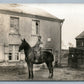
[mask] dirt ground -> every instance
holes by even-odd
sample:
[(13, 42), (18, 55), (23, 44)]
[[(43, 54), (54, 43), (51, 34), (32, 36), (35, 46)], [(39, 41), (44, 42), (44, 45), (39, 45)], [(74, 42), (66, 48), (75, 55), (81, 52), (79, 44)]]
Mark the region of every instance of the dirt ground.
[[(35, 81), (40, 80), (38, 81), (43, 80), (45, 81), (46, 80), (50, 81), (48, 80), (53, 81), (53, 80), (56, 81), (72, 81), (76, 80), (74, 81), (80, 80), (84, 80), (84, 68), (83, 70), (79, 70), (70, 68), (54, 68), (54, 77), (52, 79), (48, 79), (48, 69), (45, 69), (34, 71), (34, 79), (33, 80)], [(13, 70), (9, 69), (8, 71), (4, 68), (5, 69), (0, 69), (0, 80), (3, 81), (33, 81), (28, 79), (28, 74), (27, 69), (25, 70), (20, 70), (22, 69), (18, 70), (20, 69), (16, 70), (18, 69), (11, 69)]]

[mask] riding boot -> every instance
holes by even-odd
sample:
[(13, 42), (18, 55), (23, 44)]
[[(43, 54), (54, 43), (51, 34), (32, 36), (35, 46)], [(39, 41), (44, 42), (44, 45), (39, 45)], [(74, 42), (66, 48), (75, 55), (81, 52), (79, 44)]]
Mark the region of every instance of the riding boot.
[(34, 51), (34, 59), (36, 63), (37, 61), (37, 57), (36, 59), (37, 53), (38, 52)]

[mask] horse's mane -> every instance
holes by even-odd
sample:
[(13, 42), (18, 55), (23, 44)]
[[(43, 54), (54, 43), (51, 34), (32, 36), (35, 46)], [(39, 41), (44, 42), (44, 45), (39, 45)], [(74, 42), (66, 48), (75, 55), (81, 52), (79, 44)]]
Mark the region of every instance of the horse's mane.
[(32, 47), (30, 45), (25, 39), (25, 48), (27, 49), (28, 47), (28, 49)]

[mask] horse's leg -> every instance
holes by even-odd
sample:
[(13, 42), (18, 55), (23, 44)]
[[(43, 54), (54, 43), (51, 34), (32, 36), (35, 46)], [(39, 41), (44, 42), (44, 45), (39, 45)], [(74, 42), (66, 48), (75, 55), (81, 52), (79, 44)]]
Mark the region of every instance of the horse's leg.
[(28, 73), (29, 73), (28, 77), (30, 80), (30, 74), (31, 76), (30, 71), (30, 65), (31, 64), (27, 63), (28, 69)]
[(32, 80), (34, 76), (33, 75), (33, 63), (30, 64), (31, 67), (30, 68), (31, 78)]
[(53, 67), (52, 62), (48, 62), (46, 63), (49, 70), (49, 77), (47, 78), (52, 78), (53, 76)]
[(49, 72), (49, 74), (48, 79), (50, 76), (50, 71), (49, 64), (50, 63), (46, 62)]
[(50, 76), (52, 79), (53, 75), (53, 66), (51, 61), (50, 66), (50, 70), (51, 76)]
[(49, 64), (49, 70), (50, 74), (49, 78), (52, 78), (53, 76), (53, 66), (51, 61)]
[(28, 67), (29, 75), (29, 79), (33, 79), (33, 63), (28, 63)]

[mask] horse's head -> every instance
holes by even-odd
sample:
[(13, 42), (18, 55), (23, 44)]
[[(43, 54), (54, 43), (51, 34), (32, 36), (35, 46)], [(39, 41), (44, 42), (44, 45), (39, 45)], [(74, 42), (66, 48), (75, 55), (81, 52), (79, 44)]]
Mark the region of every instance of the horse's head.
[(28, 44), (24, 38), (22, 41), (21, 39), (22, 42), (20, 46), (19, 47), (19, 52), (24, 49), (27, 49), (28, 45)]

